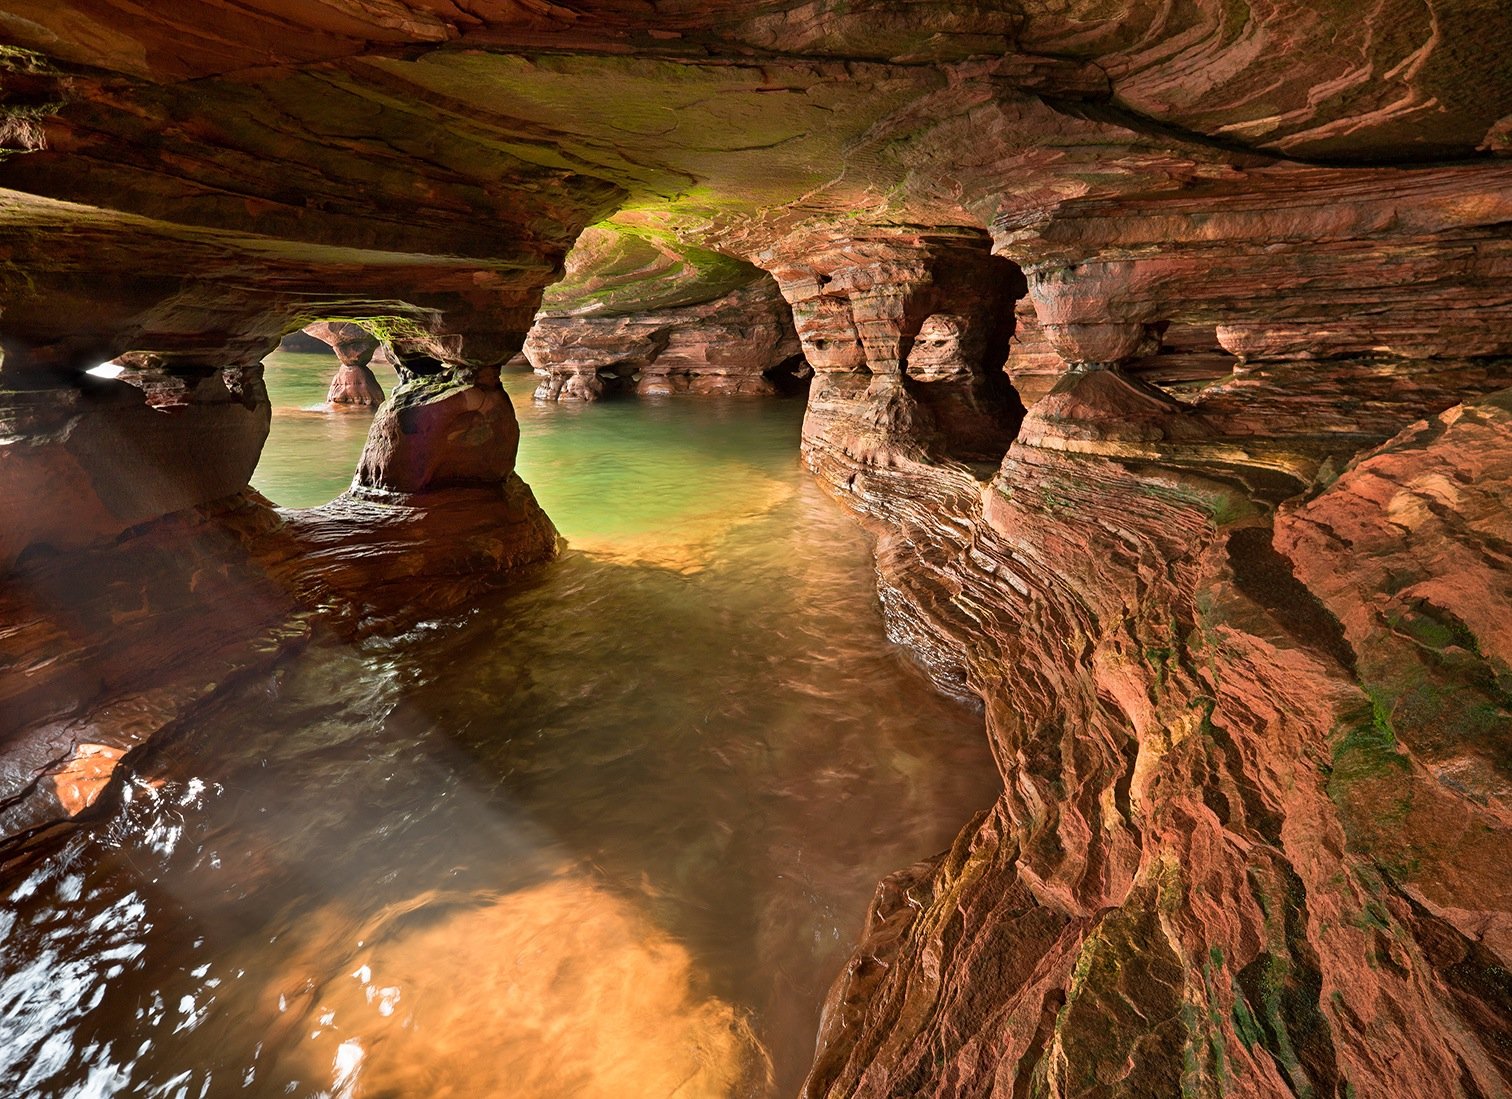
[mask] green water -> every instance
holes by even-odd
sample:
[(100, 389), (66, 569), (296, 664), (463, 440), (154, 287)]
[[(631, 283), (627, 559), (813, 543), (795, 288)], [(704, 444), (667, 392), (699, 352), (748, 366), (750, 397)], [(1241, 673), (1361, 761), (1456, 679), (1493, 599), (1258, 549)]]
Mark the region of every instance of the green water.
[[(328, 501), (348, 488), (364, 445), (373, 413), (371, 408), (326, 406), (326, 392), (337, 365), (333, 353), (301, 354), (277, 351), (264, 360), (266, 382), (274, 414), (263, 456), (252, 480), (253, 487), (283, 507), (311, 507)], [(398, 382), (393, 367), (376, 362), (371, 367), (386, 395)]]
[[(848, 956), (879, 878), (940, 850), (998, 790), (979, 715), (940, 697), (883, 634), (869, 545), (860, 530), (803, 472), (797, 459), (801, 403), (676, 400), (578, 407), (529, 403), (529, 376), (508, 379), (522, 420), (521, 470), (574, 548), (458, 615), (355, 647), (324, 641), (202, 714), (135, 776), (121, 809), (14, 882), (0, 916), (0, 1094), (33, 1095), (504, 1097), (512, 1099), (716, 1099), (794, 1095), (811, 1058), (822, 998)], [(258, 480), (303, 503), (344, 484), (356, 455), (347, 436), (329, 446), (270, 447)], [(274, 440), (313, 437), (281, 411)], [(308, 394), (321, 367), (291, 364)]]

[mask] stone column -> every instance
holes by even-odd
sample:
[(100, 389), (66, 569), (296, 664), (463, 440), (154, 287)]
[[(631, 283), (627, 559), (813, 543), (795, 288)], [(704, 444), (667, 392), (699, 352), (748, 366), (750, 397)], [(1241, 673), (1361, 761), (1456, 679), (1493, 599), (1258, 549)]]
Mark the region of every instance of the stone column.
[(992, 256), (986, 233), (968, 228), (922, 231), (874, 228), (847, 238), (796, 236), (763, 258), (792, 306), (805, 355), (815, 372), (803, 440), (810, 464), (836, 482), (847, 483), (856, 467), (882, 468), (944, 459), (997, 462), (1011, 441), (1024, 411), (1003, 371), (1014, 324), (1013, 302), (1023, 294), (1023, 279), (1014, 263)]
[(349, 405), (375, 407), (383, 402), (385, 394), (369, 366), (380, 341), (360, 325), (348, 322), (320, 322), (305, 327), (304, 332), (331, 346), (340, 364), (328, 390), (327, 402), (333, 405)]

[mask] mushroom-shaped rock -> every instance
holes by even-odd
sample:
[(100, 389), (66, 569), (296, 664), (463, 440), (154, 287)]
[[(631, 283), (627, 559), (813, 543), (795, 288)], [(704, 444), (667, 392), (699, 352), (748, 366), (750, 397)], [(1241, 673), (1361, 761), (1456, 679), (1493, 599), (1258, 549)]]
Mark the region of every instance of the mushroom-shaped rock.
[(384, 401), (384, 393), (369, 365), (379, 346), (379, 341), (360, 325), (349, 322), (322, 322), (305, 327), (304, 332), (329, 345), (337, 355), (340, 365), (329, 387), (326, 402), (335, 405), (378, 406)]
[(357, 483), (362, 489), (412, 494), (440, 488), (496, 485), (505, 481), (513, 470), (520, 432), (511, 403), (499, 383), (497, 369), (481, 371), (470, 383), (447, 374), (413, 378), (396, 389), (391, 400), (377, 413), (357, 474)]

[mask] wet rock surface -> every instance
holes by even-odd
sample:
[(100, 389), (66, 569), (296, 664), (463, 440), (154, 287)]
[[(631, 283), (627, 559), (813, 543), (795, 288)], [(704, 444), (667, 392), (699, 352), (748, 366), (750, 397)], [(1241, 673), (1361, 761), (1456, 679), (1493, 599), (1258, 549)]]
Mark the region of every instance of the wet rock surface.
[(540, 314), (527, 338), (524, 352), (541, 380), (536, 397), (545, 400), (593, 400), (612, 395), (661, 396), (675, 395), (765, 397), (800, 391), (809, 374), (787, 305), (771, 278), (757, 271), (752, 282), (710, 301), (626, 314)]
[(384, 393), (369, 366), (381, 342), (359, 325), (347, 322), (321, 322), (307, 327), (302, 331), (330, 347), (335, 353), (340, 364), (332, 380), (327, 396), (327, 403), (333, 405), (377, 406), (383, 403)]
[[(936, 658), (946, 684), (968, 684), (988, 701), (989, 732), (1009, 785), (1002, 802), (939, 861), (883, 884), (867, 938), (832, 996), (809, 1095), (891, 1095), (926, 1082), (930, 1094), (1010, 1094), (1039, 1086), (1053, 1094), (1164, 1094), (1173, 1084), (1211, 1095), (1241, 1083), (1248, 1094), (1343, 1093), (1410, 1094), (1419, 1079), (1462, 1081), (1464, 1094), (1495, 1094), (1504, 1078), (1503, 942), (1506, 819), (1491, 766), (1505, 704), (1481, 702), (1500, 674), (1493, 626), (1480, 635), (1445, 609), (1423, 618), (1410, 581), (1396, 609), (1375, 585), (1376, 555), (1332, 533), (1345, 525), (1383, 528), (1408, 503), (1379, 480), (1434, 446), (1472, 464), (1503, 416), (1503, 395), (1446, 412), (1437, 428), (1412, 428), (1307, 503), (1274, 511), (1273, 497), (1288, 490), (1237, 464), (1119, 456), (1128, 443), (1113, 437), (1101, 455), (1016, 442), (997, 478), (978, 494), (959, 478), (871, 471), (852, 487), (863, 509), (889, 516), (881, 563), (899, 634)], [(1478, 545), (1475, 493), (1447, 508), (1438, 489), (1431, 536), (1411, 548), (1385, 538), (1424, 589), (1441, 579), (1461, 538)], [(1407, 619), (1483, 692), (1445, 692), (1452, 705), (1483, 706), (1472, 721), (1433, 706), (1433, 651), (1396, 624)]]
[[(11, 1), (0, 16), (15, 45), (0, 58), (0, 319), (6, 591), (4, 698), (14, 698), (7, 831), (39, 827), (38, 775), (61, 774), (57, 806), (83, 806), (136, 722), (125, 699), (273, 657), (270, 629), (321, 601), (416, 589), (463, 600), (485, 576), (551, 552), (555, 536), (512, 470), (513, 416), (491, 373), (521, 349), (551, 282), (605, 290), (599, 317), (547, 307), (537, 342), (564, 394), (595, 396), (603, 369), (664, 389), (710, 385), (741, 340), (717, 325), (757, 266), (777, 282), (813, 378), (804, 437), (809, 466), (874, 528), (889, 626), (951, 690), (981, 697), (1006, 793), (947, 853), (883, 883), (868, 934), (832, 995), (809, 1096), (1501, 1095), (1512, 1080), (1508, 958), (1506, 388), (1512, 384), (1512, 265), (1506, 12), (1466, 3), (938, 4), (698, 5), (647, 15), (631, 5), (191, 4), (146, 13), (108, 0)], [(356, 491), (324, 510), (285, 516), (240, 495), (267, 424), (252, 365), (288, 330), (334, 317), (360, 322), (394, 346), (404, 381), (378, 416)], [(72, 590), (66, 579), (97, 561), (129, 572), (161, 553), (176, 562), (161, 578)], [(222, 584), (262, 609), (190, 652)], [(138, 678), (111, 676), (114, 642), (87, 640), (141, 614)], [(81, 372), (111, 359), (136, 372), (138, 387), (94, 388)], [(565, 269), (586, 227), (644, 249), (586, 245), (598, 271)], [(150, 734), (196, 692), (151, 705)]]

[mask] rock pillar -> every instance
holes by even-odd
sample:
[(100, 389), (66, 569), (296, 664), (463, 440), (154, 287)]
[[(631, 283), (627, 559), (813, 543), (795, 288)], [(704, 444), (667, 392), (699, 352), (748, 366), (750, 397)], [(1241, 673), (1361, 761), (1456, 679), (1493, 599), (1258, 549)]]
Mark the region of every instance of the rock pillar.
[(1014, 325), (1014, 301), (1023, 294), (1023, 280), (1015, 264), (992, 256), (986, 235), (975, 230), (915, 232), (879, 229), (849, 238), (792, 238), (778, 252), (762, 257), (790, 302), (805, 356), (815, 371), (803, 441), (811, 466), (835, 483), (848, 483), (857, 467), (885, 468), (929, 459), (997, 462), (1014, 436), (1023, 410), (1003, 370)]
[(305, 327), (304, 331), (325, 343), (333, 349), (340, 364), (327, 393), (327, 402), (334, 405), (354, 405), (375, 407), (383, 402), (384, 393), (369, 365), (379, 345), (378, 339), (358, 324), (347, 322), (319, 322)]

